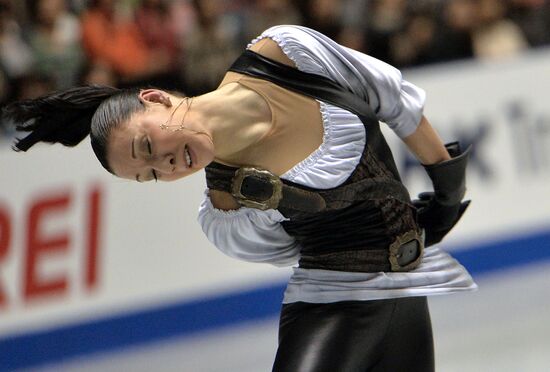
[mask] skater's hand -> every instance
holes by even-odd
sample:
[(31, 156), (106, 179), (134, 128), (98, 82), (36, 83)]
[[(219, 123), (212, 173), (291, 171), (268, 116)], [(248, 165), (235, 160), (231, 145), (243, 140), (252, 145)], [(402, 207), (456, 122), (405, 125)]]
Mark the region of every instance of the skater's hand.
[(425, 192), (418, 195), (418, 200), (413, 200), (413, 204), (417, 209), (417, 218), (419, 226), (425, 230), (425, 246), (428, 247), (441, 241), (460, 219), (470, 203), (469, 199), (453, 205), (444, 205), (438, 202), (434, 192)]

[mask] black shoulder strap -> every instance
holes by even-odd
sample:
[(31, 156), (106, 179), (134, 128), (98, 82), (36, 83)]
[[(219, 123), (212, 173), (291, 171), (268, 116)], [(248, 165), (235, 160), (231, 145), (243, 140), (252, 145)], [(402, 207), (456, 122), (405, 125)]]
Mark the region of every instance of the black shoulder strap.
[[(367, 144), (384, 163), (394, 175), (394, 179), (382, 181), (366, 180), (360, 186), (365, 189), (364, 197), (372, 196), (373, 192), (383, 190), (386, 194), (394, 189), (392, 193), (396, 198), (408, 202), (408, 193), (401, 183), (391, 152), (380, 131), (378, 120), (367, 102), (358, 97), (333, 81), (323, 76), (304, 72), (262, 56), (247, 49), (232, 65), (229, 70), (235, 72), (259, 78), (313, 98), (329, 103), (347, 110), (357, 115), (365, 125), (367, 133)], [(325, 197), (339, 198), (346, 190), (342, 189), (340, 193), (322, 195), (314, 191), (309, 191), (304, 187), (297, 188), (287, 182), (282, 182), (276, 177), (260, 175), (261, 171), (254, 169), (243, 177), (236, 177), (244, 168), (230, 167), (215, 163), (211, 163), (206, 169), (207, 181), (207, 186), (212, 189), (231, 192), (240, 204), (262, 209), (275, 208), (308, 212), (316, 212), (326, 209)], [(276, 188), (281, 190), (281, 195), (273, 204), (274, 196), (273, 178), (279, 184)], [(253, 204), (248, 203), (251, 199)]]
[(237, 72), (270, 81), (275, 84), (279, 85), (302, 94), (333, 104), (377, 123), (379, 121), (370, 107), (361, 99), (349, 91), (345, 90), (339, 85), (333, 81), (323, 76), (304, 72), (265, 57), (250, 50), (246, 50), (232, 65), (229, 69), (229, 71)]
[(385, 165), (397, 181), (401, 180), (390, 149), (381, 132), (378, 119), (368, 103), (328, 78), (320, 75), (305, 72), (270, 59), (247, 49), (233, 64), (229, 70), (263, 79), (297, 92), (343, 108), (359, 116), (365, 127), (367, 134), (367, 145)]

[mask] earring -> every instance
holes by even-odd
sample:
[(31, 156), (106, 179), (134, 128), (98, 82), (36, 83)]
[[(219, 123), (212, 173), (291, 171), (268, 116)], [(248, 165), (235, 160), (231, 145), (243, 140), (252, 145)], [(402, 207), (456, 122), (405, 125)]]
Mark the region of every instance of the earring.
[[(161, 130), (165, 130), (171, 127), (176, 127), (178, 128), (171, 130), (174, 132), (180, 131), (184, 129), (184, 122), (188, 112), (190, 111), (191, 106), (193, 102), (193, 98), (186, 97), (186, 98), (181, 100), (180, 102), (175, 108), (170, 115), (169, 119), (164, 123), (160, 125)], [(168, 125), (170, 124), (167, 124), (171, 122), (174, 115), (178, 108), (182, 105), (185, 100), (187, 108), (187, 109), (183, 116), (182, 120), (179, 126), (175, 125)]]

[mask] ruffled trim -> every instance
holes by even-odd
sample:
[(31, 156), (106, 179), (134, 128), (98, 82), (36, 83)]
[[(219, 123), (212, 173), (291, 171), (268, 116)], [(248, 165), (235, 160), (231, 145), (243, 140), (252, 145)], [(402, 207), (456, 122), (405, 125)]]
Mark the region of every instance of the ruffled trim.
[(320, 104), (320, 110), (322, 118), (323, 128), (323, 140), (321, 145), (305, 159), (296, 165), (281, 176), (281, 178), (294, 182), (296, 182), (296, 178), (300, 176), (304, 176), (310, 168), (314, 167), (319, 160), (329, 149), (328, 143), (332, 141), (333, 137), (332, 132), (332, 125), (330, 125), (330, 113), (325, 103), (318, 101)]
[[(319, 148), (302, 161), (281, 176), (283, 179), (314, 188), (325, 189), (336, 187), (346, 181), (359, 163), (366, 141), (366, 137), (364, 125), (356, 115), (339, 107), (319, 101), (323, 125), (323, 141)], [(312, 56), (306, 54), (298, 43), (288, 38), (283, 39), (273, 31), (276, 27), (267, 30), (248, 45), (248, 49), (257, 42), (265, 38), (269, 38), (275, 41), (281, 48), (287, 57), (293, 61), (299, 70), (323, 75), (324, 68), (315, 62)]]
[(345, 182), (356, 168), (360, 161), (366, 141), (365, 129), (363, 124), (356, 115), (338, 107), (320, 102), (322, 118), (324, 128), (323, 141), (320, 147), (304, 160), (282, 175), (281, 178), (300, 184), (321, 189), (333, 188)]
[(311, 73), (322, 74), (326, 71), (321, 64), (315, 62), (311, 55), (309, 55), (301, 48), (299, 43), (285, 38), (281, 38), (278, 34), (274, 31), (281, 26), (275, 26), (265, 31), (261, 35), (254, 39), (247, 45), (247, 49), (262, 39), (269, 38), (275, 41), (279, 46), (287, 57), (294, 62), (298, 70)]

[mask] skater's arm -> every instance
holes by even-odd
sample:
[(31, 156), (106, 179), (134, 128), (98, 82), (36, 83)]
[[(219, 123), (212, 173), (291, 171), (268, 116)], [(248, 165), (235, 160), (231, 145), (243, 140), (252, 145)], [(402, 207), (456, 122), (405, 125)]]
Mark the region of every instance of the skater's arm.
[(410, 135), (402, 139), (404, 142), (422, 164), (427, 165), (436, 164), (451, 158), (448, 152), (438, 134), (431, 125), (424, 115), (422, 117), (420, 123), (414, 132)]

